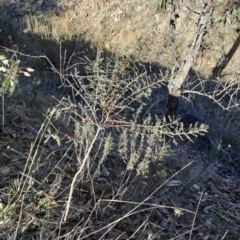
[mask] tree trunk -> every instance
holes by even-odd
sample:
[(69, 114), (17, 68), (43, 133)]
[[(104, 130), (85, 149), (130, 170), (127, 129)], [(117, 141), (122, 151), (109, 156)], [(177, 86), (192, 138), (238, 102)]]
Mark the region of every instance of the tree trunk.
[(213, 10), (214, 9), (207, 4), (205, 4), (205, 5), (200, 16), (195, 34), (190, 48), (185, 59), (182, 64), (176, 77), (169, 81), (168, 88), (169, 94), (166, 114), (167, 120), (170, 118), (172, 119), (176, 114), (176, 113), (178, 106), (179, 98), (181, 94), (181, 88), (184, 82), (188, 75), (190, 69), (194, 61), (194, 60), (198, 53), (201, 45), (203, 36), (206, 31), (206, 28), (209, 23), (209, 20), (212, 14)]

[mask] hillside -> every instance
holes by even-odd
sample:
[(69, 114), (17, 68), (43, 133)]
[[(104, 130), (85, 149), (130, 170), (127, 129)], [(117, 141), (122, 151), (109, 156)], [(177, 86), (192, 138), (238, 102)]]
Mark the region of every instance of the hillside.
[(239, 112), (240, 40), (240, 3), (232, 1), (205, 1), (213, 7), (213, 14), (205, 33), (200, 49), (184, 85), (176, 118), (165, 119), (168, 94), (167, 84), (173, 77), (177, 77), (179, 68), (185, 61), (194, 37), (203, 5), (202, 1), (173, 1), (164, 10), (162, 4), (172, 1), (117, 0), (50, 0), (40, 1), (2, 0), (0, 8), (1, 83), (0, 174), (0, 239), (195, 239), (239, 239), (240, 215), (239, 211), (240, 157), (239, 152), (240, 116)]

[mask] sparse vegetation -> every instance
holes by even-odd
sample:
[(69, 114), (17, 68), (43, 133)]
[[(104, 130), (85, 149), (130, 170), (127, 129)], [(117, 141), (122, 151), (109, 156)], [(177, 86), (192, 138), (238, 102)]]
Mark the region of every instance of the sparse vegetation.
[[(232, 20), (228, 30), (220, 25), (230, 21), (219, 17), (215, 11), (206, 31), (193, 70), (197, 66), (198, 72), (190, 71), (181, 89), (180, 104), (184, 110), (169, 118), (165, 117), (168, 93), (167, 84), (176, 78), (181, 64), (186, 54), (186, 46), (191, 42), (202, 3), (171, 1), (153, 1), (113, 2), (95, 1), (82, 1), (80, 8), (69, 1), (69, 9), (61, 10), (62, 3), (53, 1), (54, 8), (42, 14), (33, 13), (25, 6), (21, 17), (9, 22), (6, 15), (1, 15), (0, 27), (3, 31), (1, 38), (0, 71), (1, 77), (2, 125), (0, 129), (0, 239), (177, 239), (239, 239), (238, 199), (239, 171), (237, 163), (239, 148), (239, 68), (231, 61), (238, 50), (237, 44), (231, 54), (230, 46), (236, 36), (235, 26), (238, 21), (238, 8), (227, 8), (224, 12)], [(16, 11), (8, 4), (3, 6), (4, 12)], [(185, 119), (188, 113), (194, 114), (198, 120)], [(48, 9), (48, 1), (44, 5), (35, 7)], [(222, 56), (228, 57), (228, 62), (223, 64)], [(13, 94), (16, 86), (20, 89), (18, 94)], [(227, 72), (231, 72), (230, 77), (223, 77)], [(226, 31), (231, 31), (231, 38), (227, 36)], [(207, 57), (206, 51), (211, 51), (212, 55)], [(215, 55), (219, 49), (224, 52)], [(215, 65), (207, 64), (211, 60)]]

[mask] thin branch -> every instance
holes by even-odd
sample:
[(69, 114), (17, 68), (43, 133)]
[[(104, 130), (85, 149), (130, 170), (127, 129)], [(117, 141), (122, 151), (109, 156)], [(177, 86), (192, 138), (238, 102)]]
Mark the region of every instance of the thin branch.
[(201, 192), (201, 193), (197, 207), (194, 217), (191, 230), (190, 233), (189, 240), (191, 240), (192, 234), (194, 227), (194, 223), (195, 225), (196, 218), (200, 204), (201, 200), (202, 200), (203, 192)]
[(65, 210), (64, 217), (64, 221), (65, 223), (67, 219), (70, 206), (72, 197), (75, 184), (76, 181), (78, 177), (81, 173), (86, 163), (94, 144), (96, 141), (98, 137), (100, 132), (102, 129), (103, 128), (99, 126), (91, 143), (89, 147), (87, 152), (86, 153), (82, 162), (80, 168), (76, 173), (72, 181), (69, 195)]

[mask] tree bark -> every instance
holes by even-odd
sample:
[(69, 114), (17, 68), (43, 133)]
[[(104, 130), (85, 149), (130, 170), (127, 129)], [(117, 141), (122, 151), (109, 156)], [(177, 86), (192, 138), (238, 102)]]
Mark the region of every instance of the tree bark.
[(206, 28), (209, 23), (209, 18), (210, 20), (213, 10), (214, 9), (210, 6), (211, 5), (205, 4), (199, 19), (196, 31), (190, 48), (185, 59), (182, 64), (176, 77), (169, 81), (168, 88), (169, 93), (168, 100), (166, 116), (168, 120), (170, 118), (172, 119), (176, 114), (176, 113), (178, 106), (179, 98), (181, 94), (181, 88), (184, 82), (188, 75), (190, 69), (199, 51), (202, 42), (203, 36), (206, 31)]

